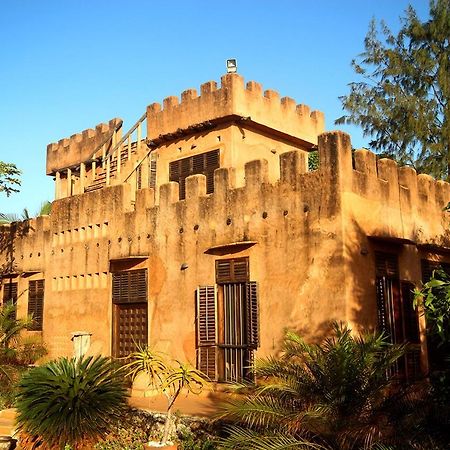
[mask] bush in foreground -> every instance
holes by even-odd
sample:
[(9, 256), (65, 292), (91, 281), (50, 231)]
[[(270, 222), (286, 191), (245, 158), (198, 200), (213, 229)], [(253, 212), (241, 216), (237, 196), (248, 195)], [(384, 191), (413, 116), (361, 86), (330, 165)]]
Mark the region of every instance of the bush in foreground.
[(105, 436), (114, 424), (120, 418), (126, 407), (127, 389), (122, 371), (114, 367), (109, 359), (101, 356), (94, 357), (90, 356), (79, 360), (63, 358), (51, 362), (43, 366), (34, 368), (24, 375), (18, 385), (17, 406), (18, 413), (17, 420), (19, 431), (27, 436), (33, 443), (51, 448), (63, 448), (67, 444), (76, 449), (82, 448), (100, 437)]

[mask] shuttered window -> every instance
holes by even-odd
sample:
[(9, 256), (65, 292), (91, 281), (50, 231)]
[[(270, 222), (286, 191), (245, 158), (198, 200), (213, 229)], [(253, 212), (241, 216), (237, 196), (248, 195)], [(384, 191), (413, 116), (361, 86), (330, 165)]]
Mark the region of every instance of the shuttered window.
[(216, 261), (216, 276), (218, 287), (210, 286), (202, 286), (197, 289), (196, 321), (197, 327), (197, 367), (208, 375), (212, 380), (227, 381), (240, 381), (252, 379), (251, 369), (253, 362), (253, 351), (260, 346), (259, 319), (258, 288), (256, 281), (249, 281), (249, 262), (247, 257)]
[(157, 167), (156, 154), (152, 152), (150, 155), (149, 160), (149, 178), (148, 183), (149, 181), (149, 187), (155, 189), (156, 187), (156, 173)]
[(206, 176), (206, 192), (211, 194), (214, 190), (214, 171), (220, 167), (220, 158), (219, 150), (214, 150), (209, 152), (199, 154), (189, 157), (174, 161), (169, 164), (169, 181), (174, 181), (179, 183), (179, 196), (180, 200), (185, 198), (185, 181), (187, 177), (196, 174), (202, 174)]
[(11, 302), (12, 301), (15, 305), (17, 302), (17, 283), (10, 283), (8, 282), (4, 284), (3, 289), (3, 303)]
[(429, 281), (432, 277), (433, 271), (439, 268), (443, 269), (446, 273), (450, 275), (450, 264), (448, 263), (433, 261), (422, 259), (421, 262), (422, 276), (422, 280), (424, 283)]
[(29, 282), (28, 297), (28, 315), (31, 315), (33, 319), (33, 323), (29, 328), (30, 331), (42, 331), (43, 327), (43, 319), (44, 297), (44, 288), (45, 284), (44, 280), (35, 280)]
[(397, 361), (392, 369), (392, 375), (411, 381), (417, 378), (420, 374), (420, 339), (418, 313), (413, 304), (413, 293), (414, 285), (408, 281), (401, 281), (399, 277), (398, 258), (396, 254), (381, 252), (375, 252), (376, 264), (376, 289), (378, 324), (378, 329), (386, 334), (392, 343), (400, 344), (406, 342), (412, 344), (406, 355)]
[(148, 316), (147, 293), (147, 273), (146, 269), (133, 270), (113, 273), (112, 278), (113, 325), (113, 355), (119, 358), (123, 358), (128, 356), (140, 346), (145, 346), (148, 341)]
[(133, 270), (113, 273), (112, 276), (113, 284), (112, 289), (113, 303), (117, 304), (122, 303), (132, 303), (147, 302), (147, 276), (146, 269), (140, 269), (138, 270)]
[(246, 282), (249, 281), (249, 259), (245, 257), (243, 258), (238, 258), (222, 260), (216, 260), (216, 280), (217, 284)]
[(197, 345), (197, 367), (213, 381), (217, 378), (216, 370), (217, 364), (217, 301), (216, 290), (214, 286), (201, 286), (197, 288), (196, 299), (196, 323)]
[(255, 349), (259, 347), (260, 343), (259, 316), (258, 293), (258, 287), (256, 282), (252, 281), (247, 283), (246, 282), (247, 300), (247, 333), (247, 343), (250, 348)]
[[(14, 304), (17, 304), (18, 292), (17, 283), (7, 282), (7, 283), (3, 285), (3, 304), (11, 302)], [(12, 314), (12, 319), (16, 319), (17, 315), (16, 314), (16, 309)]]

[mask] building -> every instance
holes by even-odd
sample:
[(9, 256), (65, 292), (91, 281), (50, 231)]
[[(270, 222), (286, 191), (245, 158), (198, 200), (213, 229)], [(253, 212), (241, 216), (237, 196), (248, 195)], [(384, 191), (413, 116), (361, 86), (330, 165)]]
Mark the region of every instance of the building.
[[(34, 313), (35, 325), (30, 333), (42, 334), (52, 357), (73, 354), (73, 338), (81, 351), (126, 356), (137, 343), (148, 343), (179, 358), (194, 363), (214, 380), (241, 380), (256, 353), (261, 356), (276, 352), (286, 328), (296, 329), (312, 340), (324, 335), (331, 320), (347, 321), (354, 329), (384, 328), (397, 343), (407, 339), (417, 345), (401, 369), (408, 377), (427, 367), (424, 323), (412, 306), (411, 290), (440, 262), (450, 261), (449, 219), (443, 209), (450, 199), (449, 183), (433, 179), (364, 150), (353, 151), (349, 136), (342, 132), (324, 132), (324, 115), (263, 87), (236, 74), (223, 75), (220, 88), (214, 81), (203, 84), (199, 95), (193, 88), (151, 106), (132, 128), (125, 132), (119, 118), (47, 146), (47, 174), (55, 178), (55, 197), (50, 215), (0, 228), (1, 298), (16, 300), (19, 314)], [(319, 167), (309, 171), (308, 158), (312, 151), (319, 154)]]

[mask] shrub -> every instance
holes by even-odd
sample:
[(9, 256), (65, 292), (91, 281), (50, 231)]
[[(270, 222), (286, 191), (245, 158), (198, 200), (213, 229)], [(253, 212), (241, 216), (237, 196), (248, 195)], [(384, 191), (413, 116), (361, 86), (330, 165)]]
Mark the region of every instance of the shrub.
[(40, 367), (34, 368), (24, 375), (18, 385), (17, 406), (18, 414), (17, 419), (18, 429), (36, 443), (60, 448), (67, 444), (77, 449), (87, 442), (92, 442), (96, 439), (107, 434), (113, 425), (120, 417), (126, 406), (127, 391), (122, 370), (114, 367), (109, 359), (101, 356), (78, 359), (62, 358)]

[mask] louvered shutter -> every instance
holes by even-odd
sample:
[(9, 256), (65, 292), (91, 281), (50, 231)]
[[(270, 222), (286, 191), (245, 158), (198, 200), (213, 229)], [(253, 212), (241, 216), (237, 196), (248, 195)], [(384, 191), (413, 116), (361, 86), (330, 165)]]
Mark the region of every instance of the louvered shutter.
[(31, 331), (42, 331), (43, 327), (43, 318), (44, 296), (44, 280), (35, 280), (29, 282), (28, 301), (28, 315), (32, 315), (33, 321), (32, 325), (30, 325), (28, 329)]
[(376, 275), (380, 277), (398, 277), (399, 273), (398, 266), (398, 258), (396, 254), (394, 254), (383, 252), (375, 252)]
[(236, 283), (245, 282), (249, 281), (249, 260), (246, 256), (245, 258), (240, 258), (221, 260), (216, 260), (216, 281), (218, 284), (231, 283)]
[(179, 183), (179, 199), (181, 200), (185, 198), (185, 181), (188, 176), (196, 174), (202, 174), (206, 176), (206, 192), (211, 194), (214, 190), (214, 171), (220, 167), (220, 155), (219, 150), (214, 150), (209, 152), (199, 154), (189, 157), (174, 161), (169, 164), (169, 181), (174, 181)]
[(389, 332), (389, 327), (386, 308), (387, 283), (385, 277), (377, 277), (376, 282), (376, 289), (377, 307), (378, 325), (378, 329), (380, 332), (387, 333)]
[(422, 280), (424, 283), (428, 282), (431, 278), (434, 270), (438, 269), (439, 268), (443, 269), (449, 276), (450, 274), (450, 264), (448, 263), (441, 263), (436, 261), (432, 261), (423, 259), (421, 262), (422, 276)]
[(258, 348), (260, 344), (259, 315), (258, 292), (258, 287), (257, 282), (251, 281), (246, 283), (246, 298), (247, 330), (247, 344), (250, 348), (254, 349)]
[(149, 159), (149, 187), (155, 189), (156, 187), (156, 174), (157, 166), (156, 155), (152, 152)]
[(15, 304), (17, 303), (17, 283), (11, 283), (7, 282), (3, 287), (3, 303), (10, 302), (11, 302)]
[(414, 307), (414, 296), (413, 292), (414, 288), (414, 284), (408, 281), (401, 281), (402, 304), (403, 308), (403, 316), (405, 332), (405, 339), (409, 342), (413, 344), (420, 344), (419, 318), (417, 308)]
[(217, 310), (217, 303), (216, 290), (214, 286), (201, 286), (197, 288), (196, 297), (196, 322), (197, 344), (197, 367), (211, 379), (215, 380), (217, 376)]
[(112, 274), (112, 279), (113, 283), (112, 290), (112, 295), (113, 303), (117, 304), (122, 303), (136, 303), (147, 302), (147, 273), (146, 269), (138, 269), (129, 271), (117, 272)]

